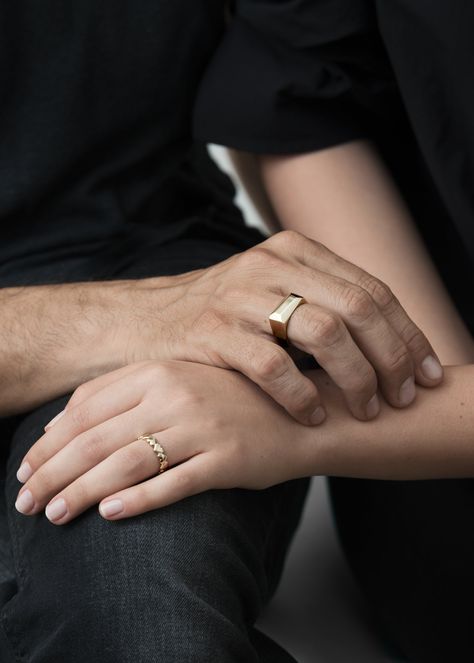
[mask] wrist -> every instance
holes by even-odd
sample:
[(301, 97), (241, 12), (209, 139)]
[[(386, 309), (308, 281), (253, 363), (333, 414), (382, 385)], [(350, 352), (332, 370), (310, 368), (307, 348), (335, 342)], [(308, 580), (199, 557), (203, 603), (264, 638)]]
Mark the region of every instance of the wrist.
[(141, 279), (118, 281), (107, 284), (110, 289), (107, 295), (107, 300), (113, 303), (113, 309), (106, 323), (106, 328), (99, 328), (98, 333), (107, 335), (107, 354), (111, 362), (121, 366), (145, 360), (162, 360), (171, 358), (168, 342), (173, 334), (173, 316), (168, 312), (173, 303), (182, 296), (182, 287), (180, 276), (165, 276)]
[(348, 409), (342, 393), (323, 370), (308, 370), (304, 372), (316, 385), (320, 394), (323, 405), (326, 411), (326, 418), (323, 423), (315, 426), (303, 426), (301, 435), (302, 449), (300, 454), (301, 476), (319, 475), (328, 476), (337, 475), (341, 466), (345, 466), (344, 457), (347, 452), (348, 445), (356, 448), (364, 443), (368, 444), (372, 430), (369, 422), (362, 422), (355, 419)]

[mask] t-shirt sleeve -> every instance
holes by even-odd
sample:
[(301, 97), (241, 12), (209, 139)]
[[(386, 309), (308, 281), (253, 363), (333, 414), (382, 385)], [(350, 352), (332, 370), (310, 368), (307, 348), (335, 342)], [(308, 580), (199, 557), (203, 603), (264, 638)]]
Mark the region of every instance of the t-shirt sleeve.
[(294, 153), (316, 150), (370, 135), (370, 125), (366, 110), (366, 92), (377, 87), (379, 72), (374, 70), (374, 26), (365, 1), (357, 0), (237, 0), (226, 32), (205, 72), (198, 90), (193, 116), (193, 131), (196, 139), (259, 153)]

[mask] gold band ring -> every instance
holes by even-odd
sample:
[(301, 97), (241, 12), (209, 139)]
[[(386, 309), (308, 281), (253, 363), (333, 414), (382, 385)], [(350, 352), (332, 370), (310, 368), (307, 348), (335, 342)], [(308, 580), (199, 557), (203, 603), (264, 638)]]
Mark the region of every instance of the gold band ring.
[(158, 459), (159, 463), (159, 469), (158, 474), (160, 474), (166, 470), (169, 465), (167, 455), (161, 444), (157, 440), (153, 435), (147, 434), (145, 435), (140, 435), (137, 439), (146, 441), (152, 448), (156, 455)]
[(287, 326), (291, 316), (299, 305), (306, 303), (306, 300), (302, 297), (293, 293), (284, 298), (275, 310), (270, 314), (269, 319), (273, 335), (280, 339), (287, 340)]

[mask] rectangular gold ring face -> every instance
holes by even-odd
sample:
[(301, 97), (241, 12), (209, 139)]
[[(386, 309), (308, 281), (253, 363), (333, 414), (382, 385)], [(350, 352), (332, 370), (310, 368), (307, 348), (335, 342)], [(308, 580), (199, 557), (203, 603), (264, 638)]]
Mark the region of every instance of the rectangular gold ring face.
[(304, 298), (293, 293), (287, 296), (274, 311), (270, 314), (269, 319), (273, 334), (277, 337), (285, 340), (287, 339), (287, 335), (286, 331), (288, 322), (292, 314), (300, 304), (305, 303)]

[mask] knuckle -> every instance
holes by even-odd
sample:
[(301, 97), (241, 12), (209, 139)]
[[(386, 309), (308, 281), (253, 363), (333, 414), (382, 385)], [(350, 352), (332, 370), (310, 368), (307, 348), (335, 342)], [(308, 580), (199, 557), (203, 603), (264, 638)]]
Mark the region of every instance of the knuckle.
[(279, 379), (286, 372), (288, 365), (288, 356), (284, 350), (276, 346), (260, 354), (259, 358), (255, 358), (255, 370), (258, 376), (265, 382), (271, 382)]
[(76, 388), (73, 393), (68, 403), (69, 407), (81, 402), (81, 401), (85, 399), (88, 393), (88, 388), (85, 382)]
[(355, 286), (350, 286), (343, 295), (343, 301), (344, 307), (349, 317), (362, 321), (367, 320), (375, 312), (376, 308), (374, 300), (368, 292), (362, 288)]
[(389, 287), (382, 281), (372, 276), (368, 276), (364, 283), (363, 287), (370, 295), (380, 309), (385, 312), (395, 306), (399, 302)]
[(415, 324), (410, 322), (405, 328), (402, 333), (402, 338), (411, 352), (416, 355), (427, 352), (429, 345), (428, 341), (423, 333)]
[(377, 378), (375, 372), (371, 366), (367, 366), (367, 368), (358, 371), (349, 377), (347, 388), (353, 393), (358, 396), (369, 394), (372, 396), (375, 392), (377, 388)]
[(404, 371), (407, 367), (411, 367), (411, 361), (408, 349), (405, 345), (402, 345), (394, 350), (385, 357), (383, 361), (383, 367), (386, 372), (391, 373), (398, 373)]
[(145, 372), (146, 378), (149, 385), (154, 385), (158, 383), (162, 383), (166, 380), (169, 380), (172, 375), (172, 368), (170, 364), (165, 361), (160, 361), (151, 363), (146, 367)]
[(183, 407), (184, 406), (188, 409), (198, 408), (204, 404), (204, 398), (202, 394), (193, 389), (189, 387), (183, 386), (179, 395), (178, 394), (178, 399)]
[(90, 425), (90, 416), (88, 411), (86, 407), (82, 405), (79, 405), (70, 410), (69, 415), (71, 419), (74, 429), (79, 430), (87, 430)]
[(309, 388), (305, 387), (300, 390), (294, 394), (292, 404), (292, 409), (294, 414), (299, 415), (303, 415), (307, 414), (308, 408), (312, 405), (315, 398), (315, 394), (313, 390)]
[(257, 269), (267, 267), (275, 258), (275, 254), (267, 247), (260, 244), (255, 246), (241, 254), (240, 261), (244, 267), (252, 269), (256, 268)]
[(213, 439), (215, 435), (223, 432), (228, 426), (228, 419), (224, 413), (220, 410), (209, 410), (206, 414), (205, 421), (203, 425), (203, 429), (208, 437), (208, 439)]
[(344, 335), (344, 326), (340, 318), (336, 314), (329, 312), (325, 312), (312, 321), (310, 329), (312, 336), (318, 340), (318, 344), (322, 344), (326, 347), (330, 347), (340, 342)]
[(93, 432), (86, 435), (81, 436), (76, 439), (76, 444), (82, 457), (91, 463), (95, 463), (100, 460), (101, 452), (101, 445), (103, 441), (101, 437), (97, 432)]
[(72, 484), (69, 491), (65, 494), (63, 496), (68, 504), (74, 509), (94, 501), (92, 498), (92, 491), (85, 481), (79, 480)]
[(277, 248), (282, 248), (286, 250), (298, 250), (306, 240), (304, 236), (296, 231), (292, 230), (284, 230), (274, 234), (268, 241), (273, 246)]
[(55, 479), (53, 475), (46, 466), (45, 467), (39, 468), (35, 474), (34, 478), (29, 482), (29, 488), (34, 495), (39, 494), (44, 495), (48, 495), (55, 491), (56, 488), (55, 483)]

